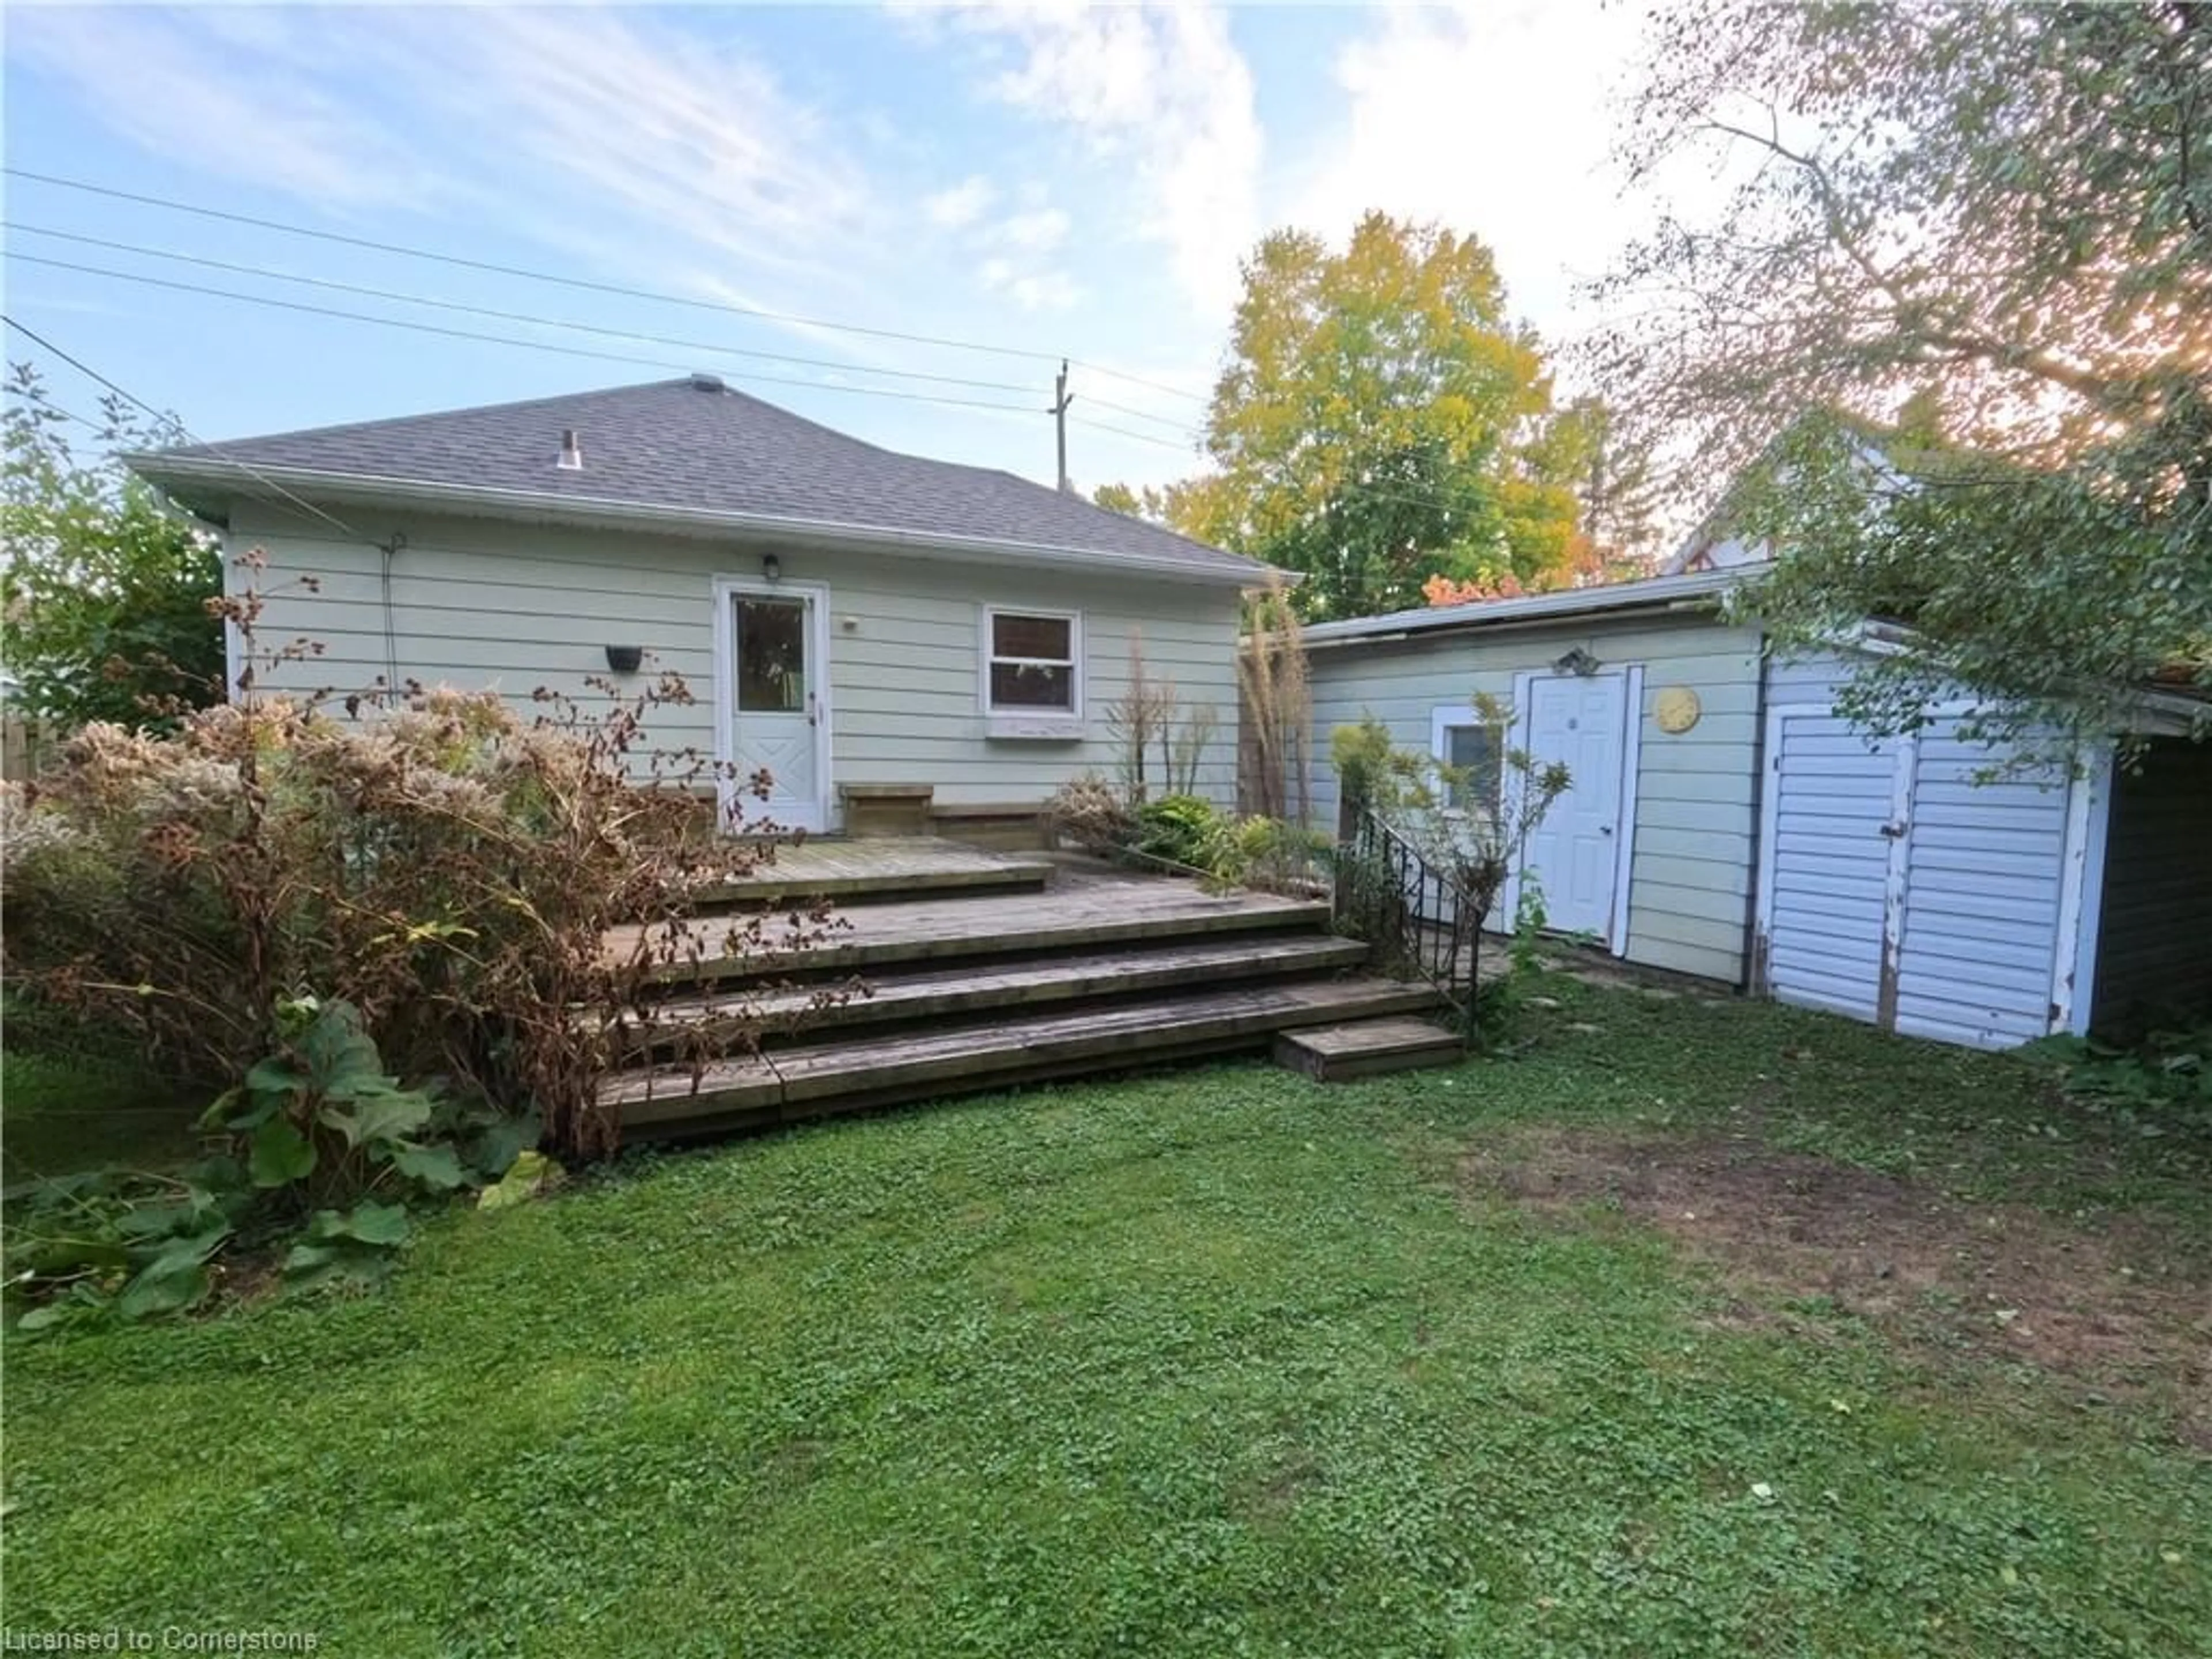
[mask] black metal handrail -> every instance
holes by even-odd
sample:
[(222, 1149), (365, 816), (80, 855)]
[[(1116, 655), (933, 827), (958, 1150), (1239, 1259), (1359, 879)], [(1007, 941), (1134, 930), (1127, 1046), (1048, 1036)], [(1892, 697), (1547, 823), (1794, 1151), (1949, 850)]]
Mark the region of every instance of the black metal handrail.
[(1367, 805), (1348, 805), (1336, 857), (1334, 907), (1338, 929), (1370, 943), (1384, 970), (1425, 979), (1451, 1007), (1462, 1035), (1472, 1034), (1475, 1014), (1481, 900), (1454, 871), (1438, 866)]

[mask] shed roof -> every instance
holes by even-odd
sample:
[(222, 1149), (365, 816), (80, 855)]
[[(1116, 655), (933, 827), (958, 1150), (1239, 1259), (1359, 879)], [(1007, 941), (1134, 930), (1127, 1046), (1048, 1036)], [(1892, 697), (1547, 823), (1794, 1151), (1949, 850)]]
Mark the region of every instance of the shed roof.
[(1703, 608), (1698, 602), (1716, 600), (1731, 588), (1758, 577), (1755, 569), (1736, 568), (1668, 576), (1502, 599), (1416, 609), (1310, 625), (1303, 633), (1308, 644), (1329, 645), (1360, 643), (1474, 630), (1498, 626), (1660, 609)]

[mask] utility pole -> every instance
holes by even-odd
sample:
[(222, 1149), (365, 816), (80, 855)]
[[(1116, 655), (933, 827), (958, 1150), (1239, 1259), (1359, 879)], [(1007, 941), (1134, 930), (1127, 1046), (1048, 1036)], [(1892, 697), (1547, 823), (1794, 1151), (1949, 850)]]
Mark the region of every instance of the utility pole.
[(1072, 493), (1073, 488), (1067, 468), (1066, 428), (1066, 411), (1073, 398), (1067, 390), (1068, 364), (1064, 359), (1055, 381), (1055, 400), (1049, 411), (1055, 416), (1057, 450), (1057, 469), (1058, 488), (1063, 493)]

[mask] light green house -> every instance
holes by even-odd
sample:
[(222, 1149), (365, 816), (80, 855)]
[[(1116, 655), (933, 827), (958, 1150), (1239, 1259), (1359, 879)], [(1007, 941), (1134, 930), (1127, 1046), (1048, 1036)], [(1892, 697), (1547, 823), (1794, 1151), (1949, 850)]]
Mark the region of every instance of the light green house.
[(1225, 804), (1234, 795), (1238, 598), (1266, 567), (1005, 473), (908, 456), (863, 443), (696, 374), (684, 380), (141, 454), (133, 467), (223, 532), (234, 585), (246, 579), (236, 557), (260, 550), (264, 641), (311, 638), (321, 654), (278, 669), (272, 688), (354, 690), (413, 681), (498, 690), (526, 708), (540, 688), (591, 699), (589, 676), (641, 685), (665, 670), (683, 675), (697, 702), (655, 712), (654, 746), (713, 756), (737, 779), (763, 770), (775, 779), (768, 815), (784, 826), (824, 831), (892, 799), (940, 827), (1029, 817), (1062, 781), (1115, 764), (1106, 711), (1127, 685), (1133, 648), (1151, 677), (1174, 681), (1184, 713), (1212, 712), (1216, 731), (1198, 759), (1199, 789)]
[[(1761, 641), (1757, 631), (1723, 622), (1713, 604), (1735, 574), (1704, 574), (1473, 605), (1436, 608), (1315, 625), (1307, 630), (1317, 753), (1325, 755), (1331, 732), (1371, 715), (1386, 724), (1396, 744), (1494, 775), (1497, 758), (1471, 701), (1486, 692), (1514, 709), (1513, 746), (1567, 765), (1575, 784), (1536, 827), (1523, 866), (1540, 873), (1544, 915), (1552, 929), (1590, 937), (1627, 961), (1739, 984), (1745, 981), (1757, 818), (1754, 788), (1760, 729)], [(1334, 774), (1318, 766), (1315, 794), (1325, 822), (1336, 813)], [(1521, 897), (1518, 876), (1501, 898), (1502, 919), (1510, 921)]]

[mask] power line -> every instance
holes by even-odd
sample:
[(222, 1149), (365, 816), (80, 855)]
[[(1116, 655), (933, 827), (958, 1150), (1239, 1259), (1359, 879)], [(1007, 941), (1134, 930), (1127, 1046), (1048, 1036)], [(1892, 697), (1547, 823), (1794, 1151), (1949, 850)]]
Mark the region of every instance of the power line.
[[(684, 362), (459, 329), (407, 319), (390, 317), (178, 281), (173, 279), (17, 252), (10, 256), (15, 261), (240, 302), (454, 338), (512, 346), (570, 356), (689, 373), (692, 365)], [(749, 384), (788, 386), (818, 391), (1025, 414), (1036, 412), (1030, 405), (769, 375), (731, 375)]]
[(218, 459), (263, 485), (276, 497), (319, 519), (355, 540), (368, 539), (337, 516), (305, 501), (245, 463), (224, 453), (222, 446), (200, 441), (174, 414), (159, 410), (9, 313), (0, 313), (0, 321), (158, 422), (172, 426), (191, 441), (213, 452)]
[(1158, 423), (1176, 432), (1194, 436), (1201, 430), (1197, 422), (1184, 422), (1097, 397), (1094, 394), (1085, 394), (1087, 403), (1129, 416)]
[(232, 262), (2, 219), (0, 228), (231, 273), (460, 313), (745, 358), (963, 387), (1028, 394), (1035, 389), (1021, 384), (859, 365), (793, 355), (728, 346), (711, 342), (654, 334), (476, 305)]
[[(0, 169), (7, 176), (143, 206), (401, 257), (428, 260), (487, 273), (599, 293), (800, 326), (951, 349), (972, 351), (1031, 361), (1058, 362), (1066, 354), (814, 318), (513, 265), (363, 237), (103, 185), (84, 180), (9, 166)], [(1206, 401), (1182, 389), (1103, 365), (1067, 359), (1090, 372), (1194, 402)]]

